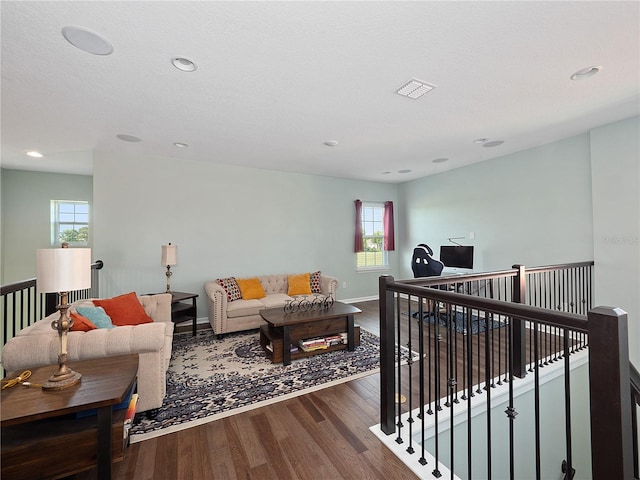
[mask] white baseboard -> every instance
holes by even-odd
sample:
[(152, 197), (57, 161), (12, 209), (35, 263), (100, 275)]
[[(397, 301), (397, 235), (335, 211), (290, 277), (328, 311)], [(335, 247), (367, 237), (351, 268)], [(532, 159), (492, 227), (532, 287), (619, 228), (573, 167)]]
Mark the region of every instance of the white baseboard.
[(374, 296), (366, 297), (362, 297), (347, 299), (338, 299), (340, 302), (349, 304), (351, 303), (355, 303), (367, 301), (378, 300), (378, 296), (376, 295)]

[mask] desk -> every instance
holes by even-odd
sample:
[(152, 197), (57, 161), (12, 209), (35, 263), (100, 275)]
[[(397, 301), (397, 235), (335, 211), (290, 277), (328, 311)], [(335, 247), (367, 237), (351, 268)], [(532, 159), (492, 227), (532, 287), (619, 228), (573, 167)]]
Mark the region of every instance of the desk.
[[(112, 406), (121, 403), (135, 384), (138, 366), (138, 354), (125, 355), (68, 363), (69, 367), (83, 375), (79, 384), (59, 391), (43, 391), (38, 387), (29, 388), (18, 385), (2, 390), (0, 399), (2, 438), (2, 478), (53, 478), (68, 475), (91, 467), (97, 463), (99, 479), (111, 479), (114, 440), (122, 443), (122, 438), (116, 439), (112, 438), (113, 416)], [(31, 369), (30, 383), (42, 384), (55, 371), (57, 365)], [(87, 439), (87, 431), (97, 430), (97, 453), (94, 449), (90, 459), (84, 458), (83, 444)], [(97, 408), (97, 416), (77, 419), (71, 414)], [(11, 438), (18, 438), (23, 451), (28, 448), (31, 454), (27, 457), (19, 454), (19, 448), (12, 448), (16, 442), (11, 442)], [(14, 378), (22, 372), (10, 372), (6, 378)], [(38, 445), (55, 445), (55, 448), (37, 448)]]

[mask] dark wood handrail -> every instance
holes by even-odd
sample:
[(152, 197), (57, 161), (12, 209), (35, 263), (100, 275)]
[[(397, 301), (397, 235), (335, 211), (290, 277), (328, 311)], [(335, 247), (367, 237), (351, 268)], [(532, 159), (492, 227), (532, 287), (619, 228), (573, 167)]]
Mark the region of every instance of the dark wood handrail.
[(581, 315), (542, 309), (523, 304), (507, 302), (481, 297), (467, 295), (421, 286), (410, 285), (405, 282), (389, 281), (386, 285), (388, 291), (409, 294), (428, 299), (481, 310), (495, 314), (518, 318), (529, 321), (534, 321), (562, 328), (569, 328), (584, 333), (588, 331), (587, 319)]

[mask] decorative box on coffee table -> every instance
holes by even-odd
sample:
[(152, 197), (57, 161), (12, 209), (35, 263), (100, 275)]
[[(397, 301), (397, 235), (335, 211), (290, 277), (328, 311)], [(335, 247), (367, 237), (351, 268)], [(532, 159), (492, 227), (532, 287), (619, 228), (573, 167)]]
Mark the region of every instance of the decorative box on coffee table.
[[(260, 314), (267, 324), (260, 327), (260, 343), (267, 356), (274, 363), (290, 364), (292, 359), (302, 358), (327, 352), (346, 349), (352, 352), (360, 343), (360, 327), (354, 324), (354, 316), (362, 311), (356, 307), (336, 301), (330, 308), (324, 309), (286, 313), (282, 307), (261, 310)], [(299, 342), (310, 339), (331, 337), (347, 333), (347, 342), (312, 351), (303, 351), (299, 346)], [(292, 345), (298, 351), (291, 352)]]

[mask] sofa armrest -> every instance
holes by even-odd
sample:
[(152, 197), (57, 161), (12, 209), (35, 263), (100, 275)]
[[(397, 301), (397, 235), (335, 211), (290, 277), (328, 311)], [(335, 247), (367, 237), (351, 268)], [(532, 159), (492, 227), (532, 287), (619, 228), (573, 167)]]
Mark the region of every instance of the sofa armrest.
[(336, 293), (338, 285), (338, 279), (334, 277), (327, 276), (321, 275), (320, 280), (320, 287), (323, 295), (328, 296), (332, 296), (333, 300), (337, 300)]
[(207, 295), (208, 303), (208, 317), (214, 333), (219, 335), (227, 331), (227, 307), (228, 299), (225, 291), (216, 281), (207, 281), (204, 285), (204, 289)]
[(171, 309), (172, 295), (169, 293), (162, 293), (164, 294), (146, 295), (142, 295), (138, 297), (139, 300), (146, 312), (152, 319), (155, 322), (160, 322), (171, 323)]

